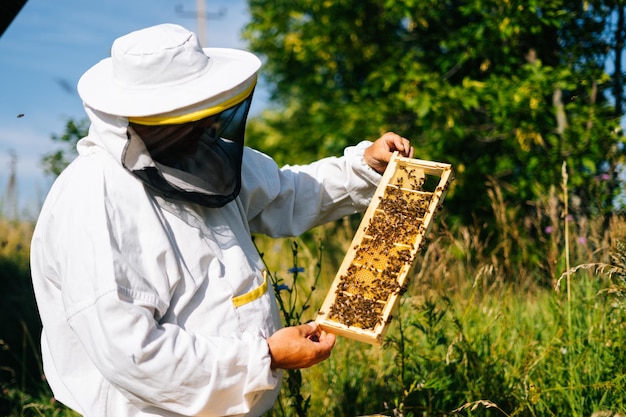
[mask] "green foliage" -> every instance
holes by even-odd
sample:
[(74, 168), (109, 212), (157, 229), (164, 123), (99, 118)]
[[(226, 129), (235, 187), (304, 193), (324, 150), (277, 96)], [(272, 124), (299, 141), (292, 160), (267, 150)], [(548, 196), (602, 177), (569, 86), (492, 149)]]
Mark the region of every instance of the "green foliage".
[(28, 416), (37, 414), (24, 411), (33, 396), (45, 395), (49, 399), (50, 393), (42, 382), (43, 375), (39, 345), (39, 338), (41, 326), (31, 283), (29, 265), (29, 250), (33, 227), (32, 222), (18, 221), (9, 221), (0, 217), (0, 281), (1, 286), (0, 299), (0, 359), (0, 416)]
[[(531, 293), (503, 287), (483, 294), (480, 280), (462, 290), (424, 297), (415, 294), (404, 302), (398, 319), (390, 330), (386, 346), (383, 350), (340, 338), (331, 359), (312, 369), (308, 375), (318, 389), (312, 396), (312, 410), (332, 410), (331, 415), (348, 416), (373, 414), (415, 416), (474, 415), (501, 415), (514, 416), (561, 415), (588, 416), (598, 412), (622, 413), (626, 411), (626, 401), (622, 395), (626, 388), (624, 343), (618, 331), (626, 322), (626, 311), (613, 308), (597, 291), (602, 288), (600, 281), (587, 277), (576, 284), (574, 304), (574, 339), (571, 344), (564, 335), (568, 332), (564, 296), (546, 289)], [(569, 373), (570, 360), (575, 366), (575, 373)]]
[[(565, 299), (560, 294), (542, 290), (532, 297), (507, 289), (489, 294), (480, 294), (480, 286), (471, 287), (466, 294), (455, 294), (453, 299), (442, 296), (409, 306), (411, 312), (406, 319), (405, 346), (410, 347), (401, 352), (409, 366), (405, 371), (407, 381), (403, 409), (419, 415), (444, 415), (455, 409), (464, 416), (468, 411), (461, 413), (464, 405), (483, 400), (495, 405), (507, 415), (572, 415), (587, 416), (601, 410), (625, 411), (626, 405), (622, 393), (625, 388), (623, 342), (616, 333), (607, 331), (608, 323), (625, 323), (626, 311), (617, 311), (596, 294), (601, 287), (598, 281), (587, 279), (577, 283), (574, 303), (574, 339), (568, 342)], [(574, 374), (569, 372), (570, 361), (576, 366)]]
[[(618, 123), (623, 110), (612, 106), (607, 97), (623, 79), (619, 68), (610, 76), (602, 71), (614, 50), (621, 47), (616, 38), (625, 28), (613, 25), (612, 15), (620, 7), (612, 2), (532, 1), (426, 1), (398, 0), (286, 1), (250, 0), (251, 21), (245, 33), (252, 49), (268, 57), (264, 72), (273, 87), (273, 96), (279, 106), (251, 123), (249, 142), (275, 156), (282, 163), (302, 162), (340, 152), (342, 148), (363, 138), (374, 139), (385, 130), (393, 130), (413, 139), (419, 158), (451, 162), (456, 167), (457, 181), (450, 194), (449, 211), (467, 224), (474, 218), (488, 221), (491, 216), (486, 184), (492, 178), (504, 185), (505, 199), (529, 212), (528, 202), (540, 197), (558, 180), (563, 160), (571, 167), (570, 180), (587, 213), (605, 214), (611, 211), (613, 198), (617, 192), (615, 167), (621, 156), (618, 145), (623, 140)], [(597, 177), (607, 176), (603, 190), (597, 187)]]
[(44, 155), (41, 162), (45, 173), (57, 177), (76, 155), (76, 142), (87, 135), (90, 122), (87, 118), (78, 120), (69, 119), (66, 124), (64, 132), (59, 136), (53, 135), (51, 140), (61, 143), (62, 147), (56, 151)]
[(8, 406), (2, 415), (8, 417), (80, 417), (79, 414), (64, 406), (51, 397), (51, 393), (45, 391), (40, 394), (33, 394), (13, 388), (3, 389), (4, 398), (0, 403), (4, 400)]

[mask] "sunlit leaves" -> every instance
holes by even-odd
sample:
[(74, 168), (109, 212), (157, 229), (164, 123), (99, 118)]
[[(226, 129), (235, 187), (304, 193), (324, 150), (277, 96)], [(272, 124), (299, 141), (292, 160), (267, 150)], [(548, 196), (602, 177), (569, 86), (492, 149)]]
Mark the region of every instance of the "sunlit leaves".
[[(486, 181), (489, 177), (505, 185), (506, 198), (522, 206), (559, 181), (559, 168), (565, 160), (571, 168), (571, 181), (581, 199), (592, 199), (585, 189), (595, 175), (613, 165), (618, 156), (619, 122), (608, 96), (613, 81), (603, 69), (611, 51), (610, 16), (616, 5), (598, 0), (586, 4), (563, 0), (398, 0), (284, 1), (251, 0), (252, 21), (246, 32), (253, 48), (268, 58), (264, 73), (275, 84), (275, 96), (283, 107), (264, 120), (263, 134), (250, 136), (270, 153), (301, 161), (340, 152), (344, 146), (364, 138), (373, 139), (385, 130), (394, 130), (412, 139), (420, 158), (446, 161), (465, 168), (457, 175), (455, 201), (447, 206), (461, 216), (487, 215)], [(610, 207), (611, 194), (602, 205)]]

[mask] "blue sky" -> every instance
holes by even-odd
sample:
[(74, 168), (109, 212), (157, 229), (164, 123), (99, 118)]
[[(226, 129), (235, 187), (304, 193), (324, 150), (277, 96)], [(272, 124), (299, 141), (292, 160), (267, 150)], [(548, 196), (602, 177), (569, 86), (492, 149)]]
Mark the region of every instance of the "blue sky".
[[(109, 55), (110, 47), (115, 38), (137, 29), (165, 22), (181, 24), (191, 30), (197, 31), (197, 20), (186, 13), (196, 11), (196, 0), (110, 0), (96, 1), (74, 0), (29, 0), (0, 39), (0, 203), (5, 199), (12, 153), (17, 156), (17, 193), (19, 205), (25, 216), (35, 216), (53, 179), (44, 176), (41, 166), (41, 157), (59, 146), (50, 139), (53, 134), (61, 134), (68, 118), (79, 119), (85, 117), (81, 101), (75, 91), (78, 79), (88, 68)], [(242, 28), (248, 21), (247, 0), (205, 0), (205, 11), (211, 15), (226, 11), (221, 18), (208, 18), (205, 25), (205, 46), (246, 48), (240, 36)], [(255, 94), (256, 110), (263, 105), (263, 92)]]

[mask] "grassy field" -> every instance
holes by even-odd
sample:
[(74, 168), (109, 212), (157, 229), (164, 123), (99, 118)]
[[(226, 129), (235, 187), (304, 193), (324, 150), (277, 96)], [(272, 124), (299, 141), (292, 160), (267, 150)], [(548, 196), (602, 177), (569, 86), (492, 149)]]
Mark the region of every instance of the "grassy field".
[[(382, 349), (340, 337), (330, 359), (310, 369), (288, 373), (279, 401), (270, 416), (354, 416), (377, 415), (402, 416), (626, 416), (626, 249), (621, 243), (626, 235), (626, 220), (618, 217), (589, 218), (568, 210), (564, 197), (556, 190), (537, 203), (535, 215), (522, 217), (516, 208), (508, 207), (495, 187), (491, 192), (494, 223), (459, 227), (448, 226), (444, 215), (430, 234), (431, 240), (412, 273), (412, 282)], [(38, 350), (38, 321), (28, 274), (28, 246), (33, 224), (26, 222), (0, 220), (0, 275), (3, 285), (0, 304), (5, 319), (0, 326), (0, 416), (72, 416), (71, 412), (53, 400), (40, 370)], [(285, 323), (305, 322), (314, 318), (354, 233), (357, 219), (353, 218), (317, 229), (296, 240), (271, 240), (257, 236), (256, 242), (277, 284), (282, 284), (280, 294)]]

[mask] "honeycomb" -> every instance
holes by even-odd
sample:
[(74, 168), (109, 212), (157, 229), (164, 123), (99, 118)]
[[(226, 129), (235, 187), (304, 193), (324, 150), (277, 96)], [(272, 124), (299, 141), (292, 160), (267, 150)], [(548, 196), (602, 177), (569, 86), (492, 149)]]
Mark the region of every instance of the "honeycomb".
[(318, 312), (316, 322), (324, 330), (368, 343), (380, 345), (397, 304), (409, 285), (407, 274), (412, 267), (417, 254), (425, 243), (425, 238), (450, 182), (453, 178), (451, 165), (402, 157), (394, 154), (354, 237), (351, 246), (346, 255), (322, 306)]

